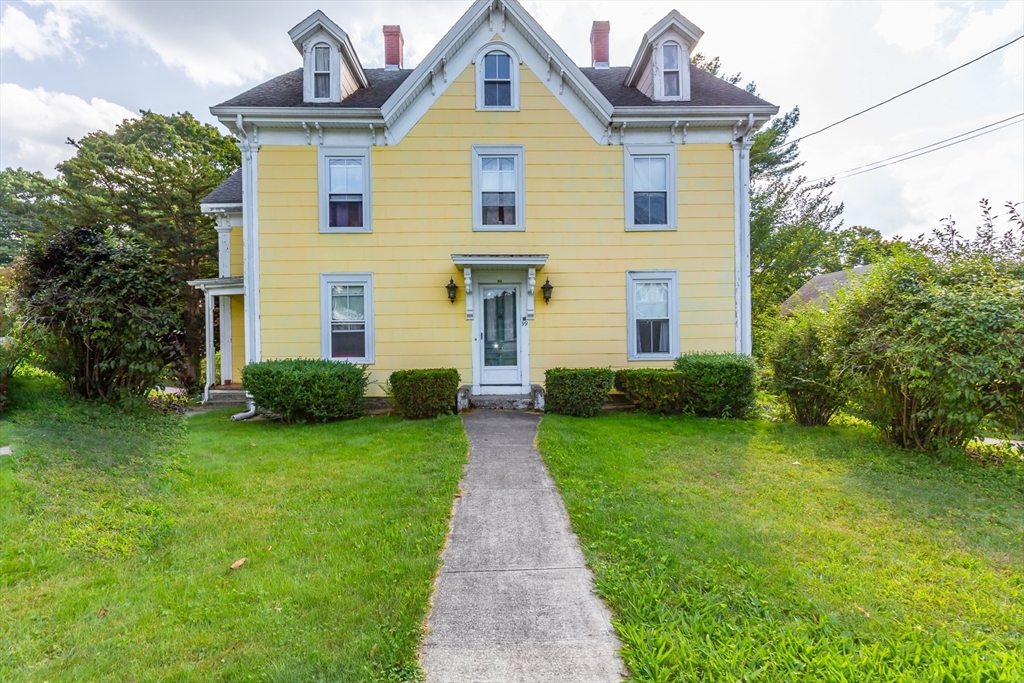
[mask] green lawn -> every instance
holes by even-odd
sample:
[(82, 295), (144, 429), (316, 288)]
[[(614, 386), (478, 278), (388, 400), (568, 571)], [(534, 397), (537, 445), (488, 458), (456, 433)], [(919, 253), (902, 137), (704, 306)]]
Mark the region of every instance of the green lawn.
[(943, 462), (885, 447), (870, 429), (857, 427), (803, 428), (793, 425), (620, 414), (585, 420), (547, 415), (540, 426), (540, 447), (563, 495), (601, 593), (613, 610), (625, 660), (637, 681), (868, 681), (945, 682), (1024, 681), (1024, 463), (985, 466), (953, 458)]
[[(14, 443), (14, 457), (0, 455), (0, 681), (169, 680), (372, 681), (419, 680), (416, 651), (468, 444), (457, 417), (415, 423), (379, 417), (318, 426), (286, 426), (265, 422), (230, 423), (224, 410), (184, 420), (143, 414), (127, 415), (64, 397), (50, 380), (16, 380), (12, 392), (14, 411), (0, 422), (0, 446)], [(247, 562), (234, 572), (229, 565), (244, 556)]]

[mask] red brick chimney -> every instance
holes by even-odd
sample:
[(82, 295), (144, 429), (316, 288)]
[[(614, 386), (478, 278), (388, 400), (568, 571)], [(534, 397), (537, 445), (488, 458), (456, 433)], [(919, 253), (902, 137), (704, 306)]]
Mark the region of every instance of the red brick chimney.
[(403, 59), (404, 41), (401, 30), (400, 25), (383, 25), (385, 61), (385, 70), (398, 70), (402, 68), (404, 63)]
[(592, 66), (596, 68), (609, 68), (609, 45), (610, 23), (607, 21), (594, 21), (592, 27), (590, 38), (592, 53)]

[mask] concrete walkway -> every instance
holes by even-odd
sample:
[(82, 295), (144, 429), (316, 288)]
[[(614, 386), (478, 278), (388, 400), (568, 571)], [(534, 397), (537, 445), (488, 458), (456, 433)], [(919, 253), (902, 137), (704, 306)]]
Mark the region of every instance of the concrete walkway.
[(559, 495), (534, 445), (539, 416), (527, 413), (483, 410), (464, 415), (463, 421), (471, 443), (470, 457), (462, 484), (462, 496), (456, 501), (451, 531), (437, 583), (422, 660), (428, 683), (511, 683), (520, 682), (599, 683), (620, 681), (625, 672), (616, 651), (619, 646), (606, 607), (591, 591), (591, 578)]

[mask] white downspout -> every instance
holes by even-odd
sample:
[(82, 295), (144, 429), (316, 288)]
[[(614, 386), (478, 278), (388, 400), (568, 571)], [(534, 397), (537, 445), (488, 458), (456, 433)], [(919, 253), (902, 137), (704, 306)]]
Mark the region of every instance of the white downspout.
[(732, 144), (734, 152), (735, 249), (736, 321), (736, 352), (747, 355), (752, 354), (752, 320), (750, 278), (750, 163), (749, 152), (752, 145), (751, 133), (754, 127), (753, 116), (748, 114), (746, 129)]
[[(239, 131), (242, 156), (243, 188), (243, 270), (245, 287), (244, 298), (244, 323), (245, 359), (246, 363), (254, 360), (257, 347), (255, 336), (255, 320), (259, 314), (253, 309), (256, 304), (255, 293), (256, 287), (254, 258), (258, 258), (258, 251), (254, 249), (255, 233), (254, 225), (256, 205), (255, 198), (254, 165), (252, 144), (244, 128), (242, 114), (237, 114), (236, 125)], [(236, 422), (256, 416), (257, 408), (251, 397), (247, 394), (247, 410), (233, 415), (231, 419)]]

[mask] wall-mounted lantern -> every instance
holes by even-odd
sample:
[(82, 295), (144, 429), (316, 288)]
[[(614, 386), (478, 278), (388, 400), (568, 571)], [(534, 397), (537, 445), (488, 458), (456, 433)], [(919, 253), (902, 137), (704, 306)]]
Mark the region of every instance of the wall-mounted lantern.
[(546, 278), (545, 284), (541, 288), (543, 293), (543, 297), (546, 304), (550, 301), (551, 296), (553, 287), (550, 283), (549, 278)]
[(449, 301), (454, 304), (456, 296), (458, 289), (458, 285), (454, 282), (453, 278), (450, 278), (450, 281), (445, 287)]

